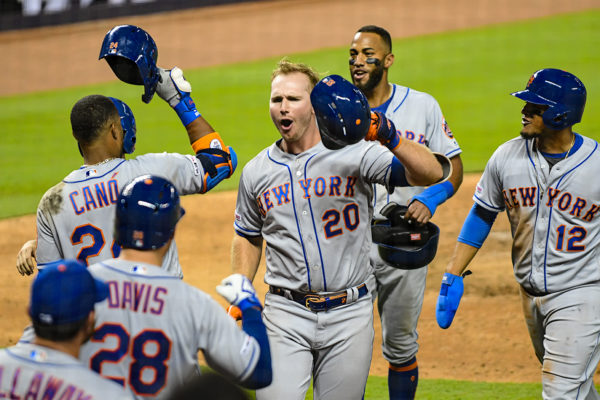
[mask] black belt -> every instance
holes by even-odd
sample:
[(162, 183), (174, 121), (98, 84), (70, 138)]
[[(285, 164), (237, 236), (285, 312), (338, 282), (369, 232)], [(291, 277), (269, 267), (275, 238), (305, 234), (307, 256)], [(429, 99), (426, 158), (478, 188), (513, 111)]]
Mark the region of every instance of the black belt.
[[(269, 292), (273, 294), (282, 296), (292, 300), (306, 307), (312, 311), (325, 311), (348, 303), (348, 294), (346, 290), (325, 295), (321, 295), (316, 293), (304, 293), (278, 287), (269, 286)], [(357, 295), (354, 302), (368, 293), (367, 285), (364, 283), (355, 288), (357, 292)]]

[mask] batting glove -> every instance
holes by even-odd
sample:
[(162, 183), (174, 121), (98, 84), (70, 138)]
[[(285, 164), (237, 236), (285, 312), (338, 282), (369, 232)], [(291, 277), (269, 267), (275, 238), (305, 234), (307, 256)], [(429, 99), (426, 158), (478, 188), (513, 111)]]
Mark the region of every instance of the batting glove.
[(441, 286), (440, 293), (438, 297), (436, 308), (436, 320), (441, 329), (447, 329), (451, 324), (455, 315), (464, 291), (463, 278), (467, 273), (462, 276), (458, 276), (450, 273), (444, 273)]
[(177, 67), (167, 70), (159, 67), (160, 78), (155, 92), (174, 109), (185, 126), (202, 115), (197, 111), (196, 106), (190, 95), (192, 90), (191, 85), (185, 78), (181, 69)]
[(391, 150), (398, 146), (401, 141), (401, 139), (392, 121), (387, 118), (383, 113), (374, 110), (371, 114), (371, 123), (367, 134), (365, 140), (373, 141), (377, 140)]
[(262, 309), (262, 306), (256, 295), (256, 292), (248, 278), (241, 274), (233, 274), (223, 280), (216, 288), (217, 292), (227, 300), (231, 304), (238, 307), (242, 312), (246, 309), (252, 307), (257, 307)]

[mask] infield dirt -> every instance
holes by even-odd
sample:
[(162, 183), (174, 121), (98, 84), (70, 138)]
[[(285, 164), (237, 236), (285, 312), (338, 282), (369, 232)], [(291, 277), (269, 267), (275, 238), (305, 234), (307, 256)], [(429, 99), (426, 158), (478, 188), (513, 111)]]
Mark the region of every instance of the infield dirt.
[[(152, 33), (160, 48), (160, 60), (177, 60), (177, 65), (185, 69), (261, 58), (348, 44), (355, 29), (363, 25), (374, 23), (388, 28), (394, 38), (411, 36), (595, 8), (600, 6), (598, 0), (557, 1), (485, 0), (474, 6), (472, 1), (418, 0), (369, 2), (352, 0), (302, 1), (270, 1), (90, 22), (66, 26), (0, 33), (0, 54), (8, 55), (3, 61), (3, 72), (0, 76), (0, 95), (4, 95), (108, 81), (115, 79), (106, 65), (97, 61), (100, 40), (111, 26), (123, 23), (139, 25)], [(420, 336), (419, 367), (421, 378), (431, 378), (515, 382), (540, 382), (540, 366), (533, 353), (520, 307), (520, 301), (510, 262), (510, 237), (507, 218), (503, 215), (498, 218), (488, 239), (472, 265), (474, 274), (465, 280), (466, 291), (452, 328), (442, 331), (435, 322), (435, 304), (442, 274), (465, 216), (472, 205), (471, 197), (479, 174), (467, 174), (459, 191), (438, 210), (433, 220), (442, 230), (437, 257), (429, 268), (425, 300), (418, 328)], [(236, 192), (221, 192), (185, 197), (182, 202), (188, 214), (180, 223), (176, 236), (186, 281), (221, 300), (213, 288), (230, 272), (229, 255)], [(31, 278), (20, 277), (14, 267), (17, 252), (24, 241), (35, 236), (35, 216), (26, 216), (0, 221), (0, 259), (4, 267), (0, 271), (0, 320), (4, 328), (0, 333), (0, 347), (15, 343), (27, 321), (25, 310)], [(371, 374), (387, 375), (387, 364), (381, 355), (380, 323), (375, 317), (376, 339), (371, 367)], [(266, 288), (260, 278), (255, 284), (263, 298)], [(189, 51), (190, 43), (196, 43), (200, 51)], [(455, 132), (459, 142), (467, 139)], [(262, 277), (264, 263), (257, 276)], [(28, 62), (34, 58), (45, 62)]]

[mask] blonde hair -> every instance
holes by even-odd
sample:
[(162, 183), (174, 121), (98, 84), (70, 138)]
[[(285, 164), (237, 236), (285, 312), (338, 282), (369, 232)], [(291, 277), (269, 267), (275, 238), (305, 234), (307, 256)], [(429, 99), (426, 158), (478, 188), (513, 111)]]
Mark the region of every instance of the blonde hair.
[(284, 58), (278, 62), (277, 68), (273, 72), (271, 77), (271, 81), (280, 75), (286, 75), (298, 72), (303, 74), (307, 76), (311, 84), (310, 89), (314, 88), (320, 79), (317, 71), (308, 65), (303, 63), (295, 63), (290, 61), (286, 58)]

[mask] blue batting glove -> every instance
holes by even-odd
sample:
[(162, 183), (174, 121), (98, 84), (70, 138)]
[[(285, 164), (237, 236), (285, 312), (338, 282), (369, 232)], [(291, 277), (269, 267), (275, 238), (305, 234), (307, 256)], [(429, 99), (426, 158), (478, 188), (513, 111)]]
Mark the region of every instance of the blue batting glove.
[(463, 276), (459, 276), (448, 273), (444, 273), (441, 285), (440, 293), (438, 297), (436, 308), (436, 319), (439, 326), (443, 329), (447, 329), (451, 324), (458, 308), (464, 289), (463, 280)]

